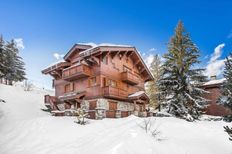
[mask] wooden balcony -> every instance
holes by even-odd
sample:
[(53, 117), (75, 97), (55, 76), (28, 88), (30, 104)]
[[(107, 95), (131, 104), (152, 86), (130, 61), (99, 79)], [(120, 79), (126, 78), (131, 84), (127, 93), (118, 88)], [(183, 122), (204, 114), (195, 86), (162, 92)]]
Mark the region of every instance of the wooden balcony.
[(64, 80), (71, 81), (81, 78), (90, 76), (91, 75), (91, 71), (89, 67), (87, 65), (81, 64), (80, 65), (74, 66), (72, 66), (64, 70), (63, 69), (62, 76), (62, 77)]
[(125, 91), (118, 88), (113, 87), (109, 86), (105, 87), (104, 86), (103, 93), (105, 97), (114, 98), (127, 99), (128, 97), (128, 93)]
[(121, 75), (122, 82), (123, 81), (132, 85), (137, 85), (139, 82), (139, 78), (135, 75), (129, 72), (122, 72)]

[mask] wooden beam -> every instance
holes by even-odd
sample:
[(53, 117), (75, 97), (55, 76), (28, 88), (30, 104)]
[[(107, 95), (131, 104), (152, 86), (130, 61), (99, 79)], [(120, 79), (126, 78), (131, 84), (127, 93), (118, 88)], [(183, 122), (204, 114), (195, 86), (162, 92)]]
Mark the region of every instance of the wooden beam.
[(111, 52), (110, 55), (113, 60), (115, 56), (116, 56), (117, 52), (118, 51), (113, 51), (115, 52)]
[(97, 63), (98, 66), (100, 63), (100, 59), (94, 56), (91, 57), (93, 60), (94, 61)]
[(132, 50), (131, 53), (128, 54), (127, 57), (131, 57), (129, 56), (133, 55), (134, 52)]
[(146, 69), (144, 67), (138, 72), (140, 73), (144, 72)]
[(125, 55), (127, 51), (121, 51), (122, 53), (122, 57), (124, 57), (124, 55)]
[(138, 60), (134, 63), (134, 66), (136, 66), (142, 61)]
[(60, 71), (59, 73), (58, 70), (53, 70), (51, 73), (52, 75), (56, 75), (61, 78), (62, 76), (62, 72)]

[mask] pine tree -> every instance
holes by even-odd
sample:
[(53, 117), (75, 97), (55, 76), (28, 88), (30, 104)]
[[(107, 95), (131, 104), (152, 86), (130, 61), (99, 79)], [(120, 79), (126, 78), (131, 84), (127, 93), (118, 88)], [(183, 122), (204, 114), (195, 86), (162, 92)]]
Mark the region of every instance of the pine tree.
[(10, 85), (12, 85), (12, 82), (15, 81), (15, 82), (24, 80), (25, 78), (26, 80), (25, 73), (24, 62), (23, 62), (21, 57), (17, 54), (19, 54), (19, 51), (13, 39), (12, 41), (7, 43), (6, 48), (6, 54), (5, 58), (6, 62), (5, 65), (7, 66), (6, 71), (4, 77), (8, 80)]
[(168, 53), (164, 55), (165, 61), (163, 65), (163, 73), (162, 78), (159, 82), (159, 86), (161, 93), (164, 98), (162, 102), (162, 106), (166, 106), (168, 112), (174, 115), (190, 120), (196, 119), (200, 116), (201, 112), (206, 106), (206, 100), (202, 96), (206, 91), (200, 88), (200, 85), (206, 81), (207, 77), (203, 75), (204, 69), (197, 69), (195, 64), (201, 63), (198, 59), (199, 55), (199, 50), (195, 44), (192, 41), (189, 34), (185, 30), (182, 22), (180, 21), (176, 27), (174, 36), (170, 40), (168, 47)]
[(5, 61), (6, 62), (5, 56), (6, 52), (5, 47), (5, 43), (3, 39), (3, 37), (1, 34), (0, 39), (0, 79), (2, 79), (6, 71)]
[[(226, 80), (225, 80), (221, 89), (222, 96), (219, 98), (218, 102), (231, 110), (232, 112), (232, 54), (230, 54), (229, 57), (226, 57), (225, 65), (224, 74), (223, 74)], [(232, 121), (232, 115), (229, 115), (225, 117), (225, 120), (228, 121)]]
[(154, 78), (154, 80), (149, 82), (148, 83), (147, 88), (146, 90), (150, 100), (150, 107), (154, 108), (155, 109), (159, 107), (160, 107), (159, 102), (159, 91), (158, 86), (157, 84), (160, 79), (162, 73), (161, 62), (160, 57), (158, 55), (154, 55), (153, 60), (150, 66), (150, 70)]

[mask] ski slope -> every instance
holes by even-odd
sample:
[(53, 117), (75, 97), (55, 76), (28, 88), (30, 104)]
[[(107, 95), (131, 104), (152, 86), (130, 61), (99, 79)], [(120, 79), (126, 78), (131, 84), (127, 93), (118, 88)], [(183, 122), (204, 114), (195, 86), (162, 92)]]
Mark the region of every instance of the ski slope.
[(51, 94), (54, 92), (37, 89), (26, 93), (21, 86), (8, 86), (0, 84), (0, 98), (5, 100), (7, 103), (0, 103), (0, 154), (60, 154), (58, 153), (67, 154), (232, 154), (232, 142), (228, 140), (228, 135), (223, 131), (223, 126), (227, 125), (232, 126), (232, 124), (221, 121), (207, 121), (187, 122), (183, 120), (171, 117), (159, 118), (150, 118), (153, 125), (151, 130), (157, 129), (158, 134), (154, 139), (149, 132), (148, 135), (140, 126), (145, 119), (132, 116), (126, 118), (116, 119), (88, 120), (88, 124), (84, 126), (75, 123), (75, 117), (53, 117), (48, 113), (41, 110), (44, 107), (43, 102), (44, 94)]

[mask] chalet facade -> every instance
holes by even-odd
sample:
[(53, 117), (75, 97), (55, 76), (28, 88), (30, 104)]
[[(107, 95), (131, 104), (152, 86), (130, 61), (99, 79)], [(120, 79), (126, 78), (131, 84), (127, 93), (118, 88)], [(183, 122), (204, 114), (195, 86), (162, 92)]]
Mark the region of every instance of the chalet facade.
[(221, 95), (221, 87), (225, 79), (216, 79), (216, 76), (212, 76), (210, 81), (206, 82), (202, 87), (202, 88), (210, 93), (204, 94), (205, 99), (209, 100), (209, 105), (206, 110), (206, 114), (210, 115), (219, 116), (223, 116), (231, 114), (231, 112), (229, 108), (224, 107), (224, 106), (217, 103), (218, 99)]
[(135, 47), (119, 45), (103, 44), (98, 45), (92, 44), (75, 44), (64, 57), (64, 60), (50, 66), (43, 70), (42, 73), (51, 75), (54, 78), (53, 83), (55, 90), (55, 96), (45, 95), (45, 105), (53, 110), (54, 115), (72, 115), (75, 110), (80, 107), (85, 108), (91, 118), (95, 119), (107, 117), (112, 118), (121, 117), (125, 117), (131, 114), (134, 114), (138, 116), (147, 116), (146, 107), (149, 102), (148, 96), (145, 93), (144, 83), (153, 79), (152, 75), (139, 54)]

